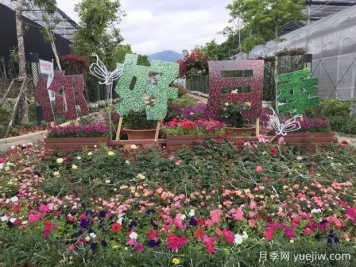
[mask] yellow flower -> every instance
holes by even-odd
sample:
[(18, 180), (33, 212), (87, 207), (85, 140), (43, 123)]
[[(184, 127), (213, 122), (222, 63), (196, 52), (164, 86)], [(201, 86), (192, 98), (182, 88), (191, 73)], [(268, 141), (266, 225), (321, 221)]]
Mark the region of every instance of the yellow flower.
[(60, 175), (59, 171), (56, 171), (53, 173), (54, 177), (59, 177)]
[(120, 247), (117, 245), (113, 245), (112, 248), (114, 250), (116, 250)]
[(283, 189), (288, 189), (288, 187), (289, 186), (285, 185), (284, 184)]
[(62, 158), (57, 158), (56, 162), (59, 164), (63, 163), (64, 159)]
[(145, 176), (144, 175), (140, 173), (140, 174), (137, 175), (137, 178), (141, 180), (144, 180), (145, 178)]
[(180, 262), (181, 261), (177, 258), (174, 258), (173, 257), (172, 262), (174, 265), (178, 265)]
[(108, 154), (108, 156), (112, 156), (116, 154), (112, 151), (109, 151)]
[(74, 164), (72, 165), (72, 169), (76, 170), (77, 168), (78, 170), (78, 166)]

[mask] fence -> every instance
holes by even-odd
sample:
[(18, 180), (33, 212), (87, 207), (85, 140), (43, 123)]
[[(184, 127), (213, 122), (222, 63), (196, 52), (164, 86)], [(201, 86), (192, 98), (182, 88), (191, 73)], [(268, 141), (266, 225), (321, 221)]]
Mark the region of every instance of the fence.
[(198, 76), (186, 78), (186, 88), (190, 91), (196, 91), (201, 92), (207, 94), (209, 94), (209, 76), (207, 75), (201, 75), (203, 76)]

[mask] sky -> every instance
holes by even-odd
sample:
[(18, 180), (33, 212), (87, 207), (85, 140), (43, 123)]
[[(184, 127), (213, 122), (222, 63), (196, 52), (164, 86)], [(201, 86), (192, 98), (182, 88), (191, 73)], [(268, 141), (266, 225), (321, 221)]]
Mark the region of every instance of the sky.
[[(165, 50), (172, 50), (181, 53), (183, 49), (191, 50), (197, 45), (202, 45), (214, 39), (219, 43), (226, 40), (224, 36), (217, 33), (223, 30), (228, 24), (229, 16), (226, 7), (233, 0), (121, 0), (122, 9), (125, 10), (126, 14), (119, 26), (122, 35), (124, 39), (123, 43), (131, 45), (133, 52), (146, 55)], [(80, 21), (77, 15), (74, 11), (74, 6), (81, 0), (57, 0), (57, 6), (76, 22)]]

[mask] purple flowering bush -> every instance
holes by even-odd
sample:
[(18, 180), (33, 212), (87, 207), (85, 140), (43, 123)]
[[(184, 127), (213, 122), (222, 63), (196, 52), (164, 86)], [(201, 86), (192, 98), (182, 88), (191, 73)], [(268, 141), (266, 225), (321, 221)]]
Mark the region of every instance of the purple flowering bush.
[(198, 103), (193, 106), (187, 106), (176, 104), (171, 106), (171, 115), (169, 119), (179, 119), (198, 120), (206, 120), (208, 119), (208, 115), (206, 110), (206, 106), (208, 106), (204, 103)]
[[(300, 126), (301, 124), (301, 129), (296, 132), (329, 132), (331, 131), (331, 127), (329, 121), (327, 120), (316, 118), (308, 118), (304, 117), (301, 121), (299, 118)], [(273, 113), (268, 109), (263, 109), (261, 115), (261, 122), (264, 127), (269, 128), (270, 115)], [(288, 116), (280, 116), (279, 114), (279, 118), (282, 123), (291, 118), (292, 118), (292, 116), (286, 117)]]
[(298, 131), (301, 132), (329, 132), (331, 131), (331, 127), (330, 126), (329, 121), (321, 119), (315, 118), (304, 118), (303, 121), (300, 121), (301, 127), (302, 128)]
[(86, 125), (76, 126), (72, 124), (65, 126), (59, 126), (51, 128), (50, 129), (47, 135), (48, 138), (55, 138), (76, 137), (104, 137), (108, 136), (109, 129), (108, 125), (101, 123), (93, 123), (89, 125)]

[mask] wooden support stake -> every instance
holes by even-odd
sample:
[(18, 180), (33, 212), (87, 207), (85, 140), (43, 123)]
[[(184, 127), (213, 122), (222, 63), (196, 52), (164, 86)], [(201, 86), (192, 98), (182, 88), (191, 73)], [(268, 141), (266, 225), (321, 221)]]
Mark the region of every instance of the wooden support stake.
[(16, 101), (14, 106), (13, 109), (11, 119), (7, 128), (4, 138), (6, 138), (8, 135), (13, 123), (15, 119), (17, 107), (22, 94), (25, 87), (26, 85), (27, 87), (27, 81), (28, 81), (27, 77), (25, 77), (22, 83), (19, 94)]
[(161, 128), (161, 121), (158, 121), (156, 126), (155, 139), (153, 140), (158, 140), (160, 128)]
[(260, 118), (257, 118), (256, 121), (256, 138), (260, 133)]
[(79, 126), (79, 122), (80, 118), (78, 118), (74, 120), (74, 124), (75, 126)]
[(12, 80), (2, 99), (0, 103), (0, 108), (2, 106), (9, 92), (12, 87), (12, 86), (14, 83), (14, 79), (12, 79)]
[(115, 141), (116, 139), (116, 141), (120, 140), (120, 134), (122, 126), (123, 118), (123, 116), (120, 116), (117, 130), (116, 135)]

